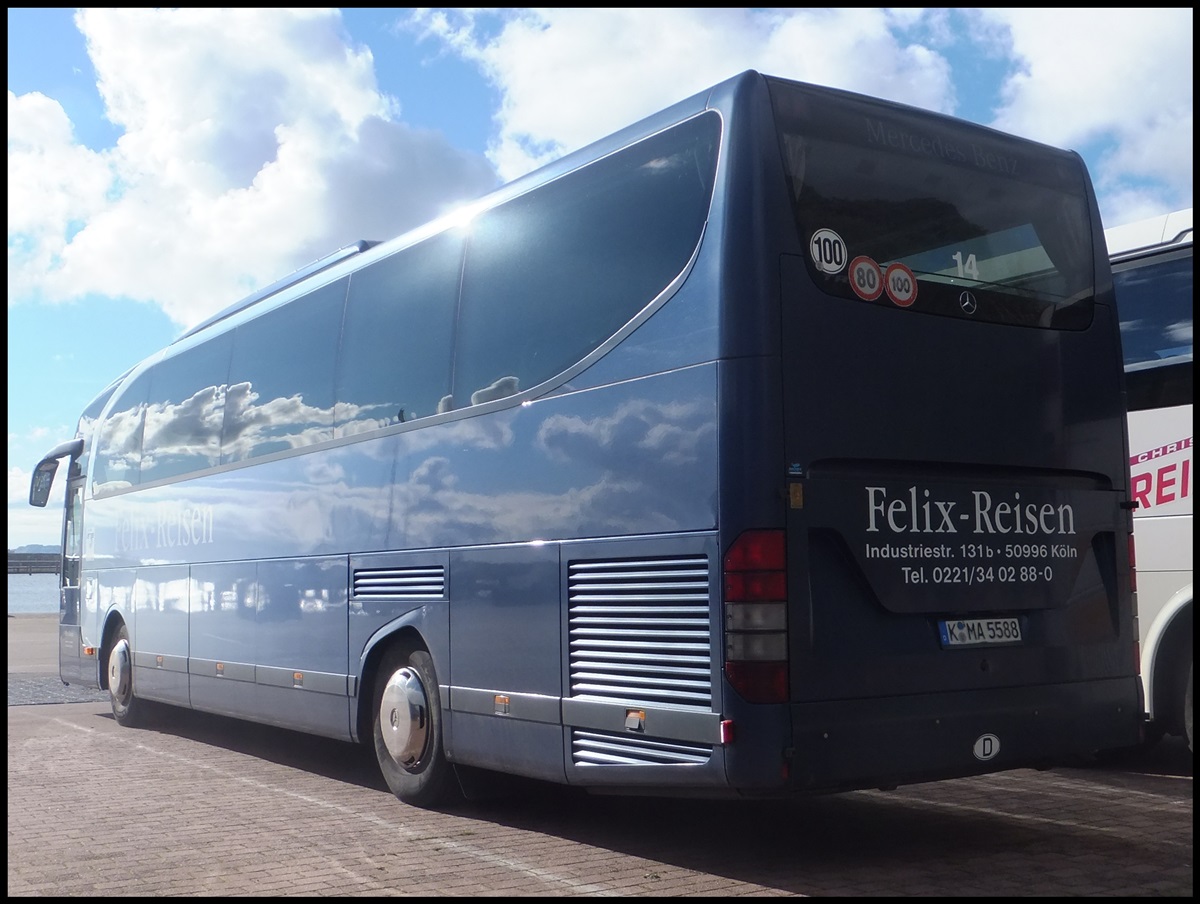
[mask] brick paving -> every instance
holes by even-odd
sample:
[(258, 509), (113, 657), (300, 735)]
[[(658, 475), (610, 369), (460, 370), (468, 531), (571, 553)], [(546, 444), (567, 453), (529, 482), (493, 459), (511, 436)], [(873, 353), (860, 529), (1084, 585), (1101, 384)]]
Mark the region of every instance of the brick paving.
[(108, 697), (106, 692), (74, 685), (65, 685), (56, 677), (18, 675), (9, 673), (8, 678), (8, 706), (40, 705), (62, 703), (107, 702)]
[(388, 792), (368, 751), (361, 747), (198, 713), (168, 712), (143, 730), (117, 727), (103, 694), (63, 686), (55, 676), (27, 670), (10, 637), (8, 733), (8, 895), (13, 896), (181, 895), (308, 896), (989, 896), (1193, 896), (1192, 757), (1179, 745), (1165, 745), (1155, 759), (1099, 768), (1029, 771), (793, 802), (719, 802), (591, 797), (567, 789), (529, 783), (515, 796), (430, 812), (403, 805)]

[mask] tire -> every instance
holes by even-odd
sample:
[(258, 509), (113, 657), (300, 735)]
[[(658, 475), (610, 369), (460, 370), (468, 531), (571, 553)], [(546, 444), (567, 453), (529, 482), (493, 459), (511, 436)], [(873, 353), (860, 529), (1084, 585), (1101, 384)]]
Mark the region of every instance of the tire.
[(377, 760), (386, 783), (395, 796), (404, 803), (423, 808), (435, 808), (459, 796), (453, 769), (444, 754), (439, 690), (431, 656), (423, 649), (410, 651), (402, 647), (395, 647), (386, 653), (377, 673), (372, 712), (374, 745)]
[(117, 723), (124, 727), (134, 728), (147, 724), (149, 704), (135, 696), (132, 660), (132, 654), (127, 626), (122, 623), (114, 636), (113, 643), (108, 654), (107, 667), (108, 687), (113, 715)]

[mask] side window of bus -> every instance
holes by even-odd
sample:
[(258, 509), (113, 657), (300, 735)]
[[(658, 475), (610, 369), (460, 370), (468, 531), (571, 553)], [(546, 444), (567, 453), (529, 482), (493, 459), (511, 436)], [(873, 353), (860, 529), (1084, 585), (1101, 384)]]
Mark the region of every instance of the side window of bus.
[(333, 438), (334, 369), (347, 283), (345, 278), (289, 301), (235, 328), (232, 356), (224, 407), (221, 463), (234, 462), (316, 443)]
[(1149, 262), (1140, 262), (1114, 270), (1114, 279), (1125, 366), (1154, 363), (1192, 355), (1193, 289), (1192, 257), (1189, 249), (1187, 253), (1173, 253)]
[(471, 226), (466, 260), (454, 378), (454, 406), (459, 408), (514, 394), (549, 379), (585, 357), (628, 322), (680, 274), (700, 240), (711, 199), (720, 129), (717, 114), (705, 114), (607, 157), (483, 213)]
[(86, 474), (90, 465), (91, 458), (94, 454), (97, 438), (95, 431), (99, 424), (99, 419), (105, 405), (119, 384), (114, 384), (107, 388), (91, 402), (81, 415), (77, 427), (76, 436), (84, 439), (84, 449), (79, 458), (78, 464), (81, 473)]
[(93, 477), (93, 490), (97, 495), (138, 485), (145, 413), (151, 375), (148, 370), (140, 375), (114, 400), (112, 409), (101, 425), (96, 447)]
[(460, 230), (452, 230), (400, 251), (351, 275), (338, 364), (335, 429), (340, 437), (422, 418), (438, 413), (439, 402), (449, 394), (454, 322), (464, 235)]
[(226, 384), (232, 346), (232, 332), (227, 332), (161, 361), (151, 369), (148, 403), (146, 409), (140, 479), (141, 483), (174, 477), (220, 464), (222, 422)]

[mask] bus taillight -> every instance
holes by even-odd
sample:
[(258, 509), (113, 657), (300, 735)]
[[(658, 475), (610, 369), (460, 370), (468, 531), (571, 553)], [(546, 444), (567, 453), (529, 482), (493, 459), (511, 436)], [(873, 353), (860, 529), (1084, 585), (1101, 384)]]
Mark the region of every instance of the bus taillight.
[(726, 553), (723, 565), (723, 595), (725, 622), (725, 674), (731, 685), (747, 701), (755, 703), (780, 703), (788, 700), (787, 663), (787, 582), (785, 533), (781, 530), (754, 530), (741, 534)]

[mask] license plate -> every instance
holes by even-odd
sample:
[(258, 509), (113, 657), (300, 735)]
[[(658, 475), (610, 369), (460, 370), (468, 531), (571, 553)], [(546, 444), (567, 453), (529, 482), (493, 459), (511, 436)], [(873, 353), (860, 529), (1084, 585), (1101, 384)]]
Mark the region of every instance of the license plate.
[(1011, 618), (942, 620), (938, 622), (942, 647), (963, 647), (1020, 643), (1022, 639), (1019, 620), (1015, 617)]

